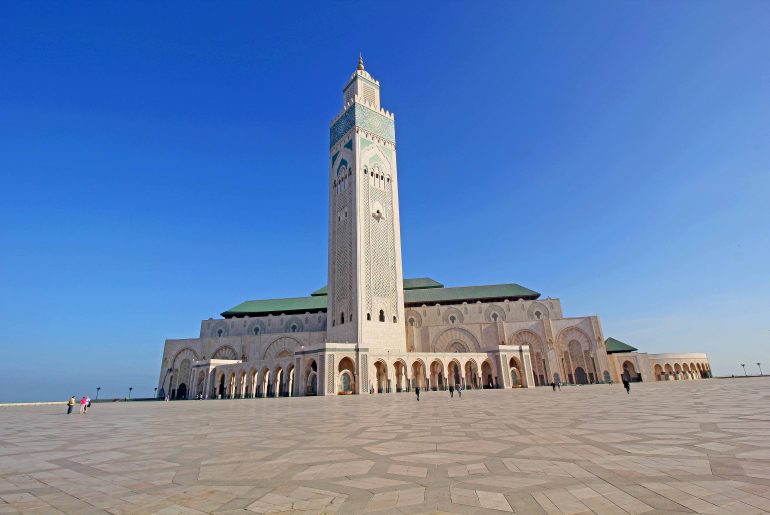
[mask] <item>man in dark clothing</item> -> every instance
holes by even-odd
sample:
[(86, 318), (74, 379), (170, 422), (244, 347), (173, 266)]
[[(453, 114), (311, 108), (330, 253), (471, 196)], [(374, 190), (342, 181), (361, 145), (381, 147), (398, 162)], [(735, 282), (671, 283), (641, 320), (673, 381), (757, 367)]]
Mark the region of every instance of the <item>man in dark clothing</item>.
[(623, 380), (623, 385), (627, 392), (627, 394), (630, 394), (630, 384), (628, 380), (624, 377)]
[(420, 399), (420, 387), (416, 385), (415, 390), (417, 401), (421, 400)]
[(450, 384), (449, 387), (450, 397), (453, 398), (454, 390), (454, 386)]
[(551, 382), (551, 384), (553, 391), (556, 391), (556, 384), (555, 382)]

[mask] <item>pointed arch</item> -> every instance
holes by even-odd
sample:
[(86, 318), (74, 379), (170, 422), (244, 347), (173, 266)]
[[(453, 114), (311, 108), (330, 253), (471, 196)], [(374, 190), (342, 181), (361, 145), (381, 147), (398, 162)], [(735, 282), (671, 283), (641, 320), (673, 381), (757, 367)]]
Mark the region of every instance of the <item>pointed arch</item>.
[(459, 327), (454, 327), (445, 330), (434, 338), (433, 345), (434, 352), (480, 352), (480, 344), (474, 335), (467, 330)]
[(293, 338), (285, 336), (282, 336), (270, 343), (265, 349), (262, 356), (262, 359), (273, 359), (277, 357), (282, 353), (285, 352), (292, 356), (301, 347), (301, 343), (297, 340)]
[(233, 347), (228, 345), (223, 345), (216, 350), (212, 355), (211, 359), (234, 360), (238, 360), (238, 356), (237, 353)]

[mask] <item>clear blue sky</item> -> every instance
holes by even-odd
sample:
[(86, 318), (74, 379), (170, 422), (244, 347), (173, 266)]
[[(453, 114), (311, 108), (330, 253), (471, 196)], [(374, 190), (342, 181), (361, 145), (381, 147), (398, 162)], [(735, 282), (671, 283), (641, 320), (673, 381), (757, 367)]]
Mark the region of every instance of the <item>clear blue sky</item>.
[(566, 316), (600, 315), (606, 333), (649, 352), (706, 351), (718, 374), (740, 373), (740, 364), (770, 363), (770, 2), (512, 2), (487, 2), (318, 2), (3, 3), (0, 8), (0, 345), (4, 367), (0, 379), (0, 401), (64, 398), (102, 388), (102, 396), (149, 395), (157, 381), (164, 338), (197, 337), (200, 322), (244, 300), (304, 295), (326, 283), (328, 123), (341, 107), (341, 89), (363, 51), (367, 69), (381, 82), (383, 107), (396, 113), (405, 276), (430, 276), (448, 285), (516, 282), (562, 301)]

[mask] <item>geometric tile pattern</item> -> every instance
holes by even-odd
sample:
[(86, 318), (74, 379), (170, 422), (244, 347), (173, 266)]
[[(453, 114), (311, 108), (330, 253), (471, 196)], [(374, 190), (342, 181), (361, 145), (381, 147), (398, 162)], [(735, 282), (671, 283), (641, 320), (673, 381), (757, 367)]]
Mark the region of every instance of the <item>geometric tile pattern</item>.
[(60, 406), (0, 408), (0, 513), (353, 513), (770, 513), (770, 378), (632, 384), (631, 396), (618, 385), (508, 390), (464, 391), (461, 400), (442, 392), (425, 392), (418, 404), (412, 394), (307, 398), (98, 404), (86, 415), (66, 415)]

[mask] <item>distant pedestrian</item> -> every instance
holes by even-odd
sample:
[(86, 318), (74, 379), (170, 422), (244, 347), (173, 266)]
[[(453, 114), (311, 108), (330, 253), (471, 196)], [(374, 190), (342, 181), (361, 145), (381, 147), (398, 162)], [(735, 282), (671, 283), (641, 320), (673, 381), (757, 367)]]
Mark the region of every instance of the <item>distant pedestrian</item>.
[(419, 403), (420, 397), (420, 387), (418, 386), (415, 387), (416, 398)]
[(76, 401), (74, 394), (68, 401), (67, 404), (67, 413), (68, 415), (72, 413), (74, 405), (75, 405)]
[(626, 390), (628, 395), (629, 394), (630, 396), (630, 383), (624, 376), (623, 381), (623, 386)]
[(91, 406), (91, 400), (89, 396), (86, 396), (86, 401), (85, 410), (83, 411), (87, 412), (87, 411)]
[(79, 413), (81, 414), (85, 414), (86, 410), (86, 398), (87, 397), (83, 396), (80, 401), (80, 406)]
[(450, 384), (449, 386), (450, 398), (453, 398), (454, 390), (455, 390), (454, 386)]
[(560, 379), (559, 381), (556, 381), (556, 385), (559, 390), (560, 390), (561, 383)]
[(553, 391), (556, 391), (556, 383), (552, 381), (551, 384)]
[(458, 394), (458, 398), (461, 398), (462, 394), (462, 389), (463, 389), (461, 384), (457, 384), (456, 387), (457, 392)]

